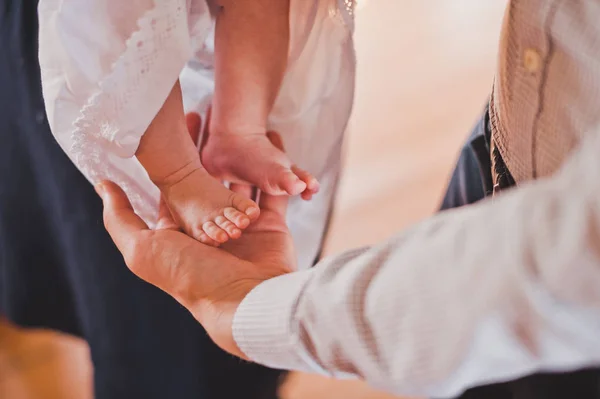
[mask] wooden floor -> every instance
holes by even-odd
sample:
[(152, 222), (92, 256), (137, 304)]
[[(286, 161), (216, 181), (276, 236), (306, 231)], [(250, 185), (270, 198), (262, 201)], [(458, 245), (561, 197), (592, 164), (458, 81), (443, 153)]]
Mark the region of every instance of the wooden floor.
[[(347, 164), (333, 226), (326, 248), (328, 254), (378, 241), (435, 211), (460, 145), (483, 107), (491, 88), (501, 17), (506, 1), (458, 0), (358, 0), (356, 40), (359, 66), (356, 102), (348, 139)], [(91, 368), (87, 346), (77, 339), (46, 332), (23, 332), (0, 322), (0, 399), (91, 399)], [(314, 376), (296, 374), (290, 377), (282, 389), (283, 399), (381, 399), (389, 396), (373, 392), (361, 382), (337, 382)]]

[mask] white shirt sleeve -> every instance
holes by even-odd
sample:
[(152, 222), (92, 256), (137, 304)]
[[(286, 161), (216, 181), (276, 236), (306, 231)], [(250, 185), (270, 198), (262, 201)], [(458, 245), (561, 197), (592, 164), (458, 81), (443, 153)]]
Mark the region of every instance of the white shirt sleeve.
[[(148, 222), (156, 210), (158, 193), (134, 156), (141, 137), (165, 100), (193, 51), (191, 33), (197, 33), (203, 17), (207, 31), (211, 25), (206, 3), (188, 0), (139, 0), (117, 1), (95, 0), (40, 0), (38, 8), (40, 26), (39, 39), (39, 52), (44, 100), (51, 130), (60, 145), (91, 182), (95, 183), (102, 179), (112, 179), (125, 190), (138, 213)], [(205, 11), (197, 9), (203, 3)]]
[(555, 176), (512, 189), (496, 198), (465, 208), (441, 213), (394, 237), (382, 245), (327, 259), (311, 270), (285, 275), (260, 284), (244, 300), (234, 316), (234, 337), (241, 350), (253, 361), (272, 367), (325, 373), (332, 376), (359, 376), (374, 386), (401, 395), (436, 397), (453, 397), (470, 387), (514, 378), (542, 370), (569, 370), (600, 364), (600, 155), (600, 128), (586, 137), (567, 163)]

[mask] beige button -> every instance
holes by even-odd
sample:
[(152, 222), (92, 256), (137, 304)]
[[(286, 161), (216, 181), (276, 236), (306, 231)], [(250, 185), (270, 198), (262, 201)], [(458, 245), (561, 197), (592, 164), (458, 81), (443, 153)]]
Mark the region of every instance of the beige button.
[(529, 48), (524, 51), (524, 57), (523, 61), (525, 69), (530, 73), (534, 73), (538, 72), (541, 66), (541, 58), (539, 53), (535, 49)]

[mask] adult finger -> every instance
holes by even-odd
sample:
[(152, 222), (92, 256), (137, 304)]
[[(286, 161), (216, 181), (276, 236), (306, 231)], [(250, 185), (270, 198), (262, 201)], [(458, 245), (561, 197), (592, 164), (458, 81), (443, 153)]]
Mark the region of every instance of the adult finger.
[(238, 193), (243, 195), (247, 198), (254, 200), (256, 196), (256, 189), (251, 186), (252, 185), (236, 183), (231, 183), (229, 188), (233, 192)]
[(104, 181), (95, 186), (96, 190), (102, 199), (104, 207), (103, 216), (106, 229), (122, 254), (126, 257), (132, 249), (132, 245), (137, 235), (142, 231), (149, 228), (142, 219), (136, 215), (127, 197), (120, 187), (113, 183), (108, 181)]
[[(261, 192), (260, 196), (259, 207), (262, 209), (271, 211), (283, 216), (286, 214), (289, 201), (289, 196), (274, 196)], [(283, 141), (280, 135), (277, 132), (271, 131), (267, 132), (267, 136), (273, 145), (281, 151), (285, 152)]]
[(197, 143), (200, 133), (201, 126), (202, 122), (200, 117), (197, 113), (191, 112), (186, 115), (186, 123), (188, 131), (194, 143)]
[(171, 212), (162, 195), (161, 196), (159, 206), (158, 219), (156, 229), (162, 229), (179, 230), (179, 227), (173, 218)]
[(205, 146), (208, 140), (210, 133), (210, 126), (212, 110), (212, 106), (209, 105), (205, 116), (206, 118), (204, 129), (202, 136), (202, 141), (199, 146), (200, 150), (202, 150)]
[(280, 150), (284, 152), (285, 152), (283, 141), (281, 137), (277, 132), (269, 131), (268, 133), (267, 131), (267, 136), (273, 145)]
[(267, 210), (278, 214), (285, 217), (290, 197), (288, 195), (276, 196), (270, 195), (265, 193), (261, 191), (259, 201), (259, 207), (262, 211)]

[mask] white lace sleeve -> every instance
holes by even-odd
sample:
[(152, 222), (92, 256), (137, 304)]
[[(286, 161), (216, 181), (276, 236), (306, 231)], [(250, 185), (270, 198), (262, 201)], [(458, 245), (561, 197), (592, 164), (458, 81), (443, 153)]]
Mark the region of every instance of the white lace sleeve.
[(202, 27), (210, 28), (210, 17), (204, 1), (180, 0), (39, 0), (40, 36), (39, 40), (43, 90), (47, 114), (53, 134), (72, 160), (92, 183), (105, 179), (112, 179), (126, 191), (138, 214), (151, 224), (155, 218), (158, 193), (134, 155), (142, 135), (164, 102), (183, 68), (193, 53), (193, 43)]

